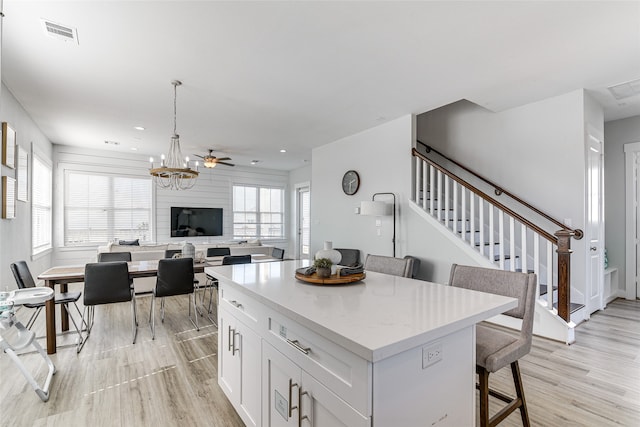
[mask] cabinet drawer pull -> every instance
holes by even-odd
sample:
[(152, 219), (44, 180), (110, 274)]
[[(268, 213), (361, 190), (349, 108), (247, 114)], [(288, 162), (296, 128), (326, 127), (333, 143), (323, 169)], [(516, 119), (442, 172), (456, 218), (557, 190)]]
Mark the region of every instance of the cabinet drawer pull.
[(301, 345), (298, 340), (294, 340), (286, 339), (287, 342), (301, 352), (308, 355), (311, 350), (310, 347), (306, 347), (306, 348)]
[(241, 303), (239, 303), (235, 300), (231, 300), (230, 302), (229, 300), (230, 304), (231, 304), (237, 308), (241, 308), (243, 307)]
[[(235, 343), (235, 329), (232, 329), (230, 325), (228, 328), (228, 351), (233, 351), (233, 350)], [(233, 340), (232, 342), (232, 338), (233, 336)]]
[(288, 415), (291, 419), (293, 410), (299, 409), (298, 408), (298, 406), (293, 406), (292, 403), (293, 392), (292, 391), (293, 387), (299, 387), (297, 383), (293, 383), (293, 379), (289, 379), (289, 385), (288, 400), (289, 402)]
[(303, 396), (308, 395), (310, 396), (308, 392), (303, 392), (301, 387), (299, 387), (298, 390), (299, 391), (298, 396), (298, 427), (302, 427), (302, 421), (306, 419), (307, 420), (308, 420), (311, 425), (311, 427), (313, 427), (312, 420), (309, 416), (305, 415), (303, 416), (302, 406)]

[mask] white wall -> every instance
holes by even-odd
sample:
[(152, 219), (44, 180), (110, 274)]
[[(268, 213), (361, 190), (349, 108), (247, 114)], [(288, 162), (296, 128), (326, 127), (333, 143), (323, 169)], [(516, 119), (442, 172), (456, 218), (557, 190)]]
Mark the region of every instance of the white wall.
[[(311, 205), (312, 228), (311, 233), (312, 254), (321, 248), (325, 240), (332, 241), (334, 247), (353, 248), (360, 249), (364, 262), (365, 254), (392, 255), (392, 220), (391, 216), (381, 218), (381, 237), (376, 234), (375, 217), (355, 215), (354, 210), (361, 201), (370, 200), (375, 192), (394, 192), (397, 199), (397, 224), (396, 257), (411, 255), (422, 259), (418, 278), (443, 283), (448, 282), (451, 263), (472, 264), (473, 260), (465, 256), (453, 243), (431, 227), (408, 206), (411, 191), (412, 161), (411, 150), (414, 137), (414, 117), (408, 115), (313, 150)], [(341, 189), (341, 180), (344, 173), (352, 168), (359, 173), (362, 182), (359, 191), (353, 196), (346, 196)], [(379, 196), (376, 200), (391, 201), (390, 196)]]
[[(154, 189), (153, 199), (155, 208), (152, 214), (154, 224), (152, 228), (157, 231), (148, 240), (160, 242), (183, 242), (185, 237), (170, 237), (170, 206), (207, 207), (223, 207), (223, 237), (188, 237), (189, 241), (194, 243), (221, 242), (232, 240), (232, 208), (231, 201), (233, 184), (256, 184), (283, 187), (287, 196), (289, 175), (288, 171), (282, 171), (238, 166), (232, 167), (219, 166), (213, 169), (200, 169), (201, 173), (194, 188), (184, 191)], [(54, 192), (54, 238), (55, 253), (54, 264), (64, 264), (85, 263), (95, 259), (96, 247), (63, 248), (63, 215), (62, 206), (65, 170), (70, 169), (120, 173), (137, 176), (148, 176), (148, 157), (140, 155), (102, 150), (89, 150), (72, 146), (55, 145)], [(267, 242), (276, 246), (289, 247), (288, 237)], [(289, 200), (286, 196), (285, 203), (286, 221), (289, 221)]]
[(608, 251), (609, 266), (618, 268), (619, 290), (624, 291), (625, 287), (634, 285), (625, 283), (626, 256), (625, 241), (627, 233), (625, 229), (625, 167), (624, 144), (629, 143), (640, 142), (640, 116), (635, 116), (630, 118), (608, 122), (604, 126), (605, 143), (604, 148), (605, 160), (605, 216), (606, 220), (605, 233), (605, 245)]
[[(13, 289), (17, 286), (8, 266), (13, 262), (20, 260), (26, 260), (33, 275), (35, 276), (49, 267), (51, 256), (50, 252), (33, 259), (31, 257), (31, 202), (16, 201), (16, 219), (0, 219), (0, 287)], [(3, 83), (0, 101), (0, 107), (1, 121), (9, 123), (16, 132), (17, 144), (29, 153), (29, 173), (31, 173), (32, 150), (37, 151), (42, 158), (51, 160), (52, 154), (52, 145)], [(1, 175), (16, 178), (16, 170), (1, 165)], [(31, 198), (31, 191), (29, 187), (29, 201)], [(28, 180), (31, 182), (31, 175)]]
[[(585, 96), (584, 91), (579, 90), (564, 95), (496, 113), (490, 111), (467, 101), (461, 101), (418, 116), (417, 133), (419, 139), (527, 201), (560, 221), (570, 219), (573, 227), (584, 229), (585, 219), (585, 134), (588, 124), (597, 129), (602, 129), (602, 121), (597, 104)], [(585, 239), (571, 241), (571, 246), (574, 251), (572, 258), (572, 283), (580, 292), (584, 292), (585, 272)]]

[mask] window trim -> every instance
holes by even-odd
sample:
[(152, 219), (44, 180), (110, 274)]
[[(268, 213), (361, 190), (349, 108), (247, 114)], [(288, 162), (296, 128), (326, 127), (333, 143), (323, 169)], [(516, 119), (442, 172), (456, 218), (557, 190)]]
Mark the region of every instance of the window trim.
[[(31, 216), (30, 220), (31, 230), (31, 238), (30, 242), (31, 250), (31, 259), (37, 259), (49, 254), (53, 251), (53, 230), (54, 224), (53, 220), (54, 206), (53, 201), (54, 197), (53, 190), (53, 183), (54, 175), (53, 166), (51, 160), (37, 151), (32, 146), (30, 168), (31, 196), (30, 200)], [(34, 207), (36, 195), (34, 188), (38, 181), (34, 179), (35, 169), (34, 162), (36, 160), (48, 169), (49, 173), (49, 181), (50, 185), (49, 192), (49, 197), (50, 201), (49, 206), (49, 222), (50, 222), (48, 243), (40, 246), (36, 249), (34, 246), (34, 215), (35, 211)]]
[[(231, 230), (232, 238), (235, 240), (258, 239), (271, 242), (286, 241), (288, 232), (287, 228), (287, 217), (286, 212), (287, 206), (286, 199), (287, 195), (286, 190), (286, 186), (278, 185), (264, 185), (252, 183), (243, 183), (237, 182), (231, 184)], [(256, 221), (257, 231), (256, 236), (239, 236), (235, 234), (235, 223), (234, 194), (235, 187), (251, 187), (256, 189)], [(281, 210), (280, 214), (282, 217), (281, 227), (282, 233), (280, 236), (260, 236), (262, 222), (259, 221), (261, 213), (260, 208), (260, 189), (275, 189), (281, 191)], [(275, 224), (271, 222), (266, 224)], [(248, 212), (246, 211), (237, 211), (240, 212)]]

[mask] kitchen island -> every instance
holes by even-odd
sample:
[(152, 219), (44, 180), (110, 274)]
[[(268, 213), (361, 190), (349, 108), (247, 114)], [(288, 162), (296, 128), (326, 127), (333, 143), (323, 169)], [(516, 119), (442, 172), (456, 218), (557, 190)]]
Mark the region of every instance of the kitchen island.
[(246, 425), (265, 426), (471, 426), (475, 425), (475, 324), (514, 307), (516, 299), (367, 271), (364, 281), (341, 286), (321, 286), (305, 283), (294, 278), (296, 268), (306, 265), (302, 260), (214, 267), (207, 267), (204, 272), (219, 280), (218, 349), (219, 383)]

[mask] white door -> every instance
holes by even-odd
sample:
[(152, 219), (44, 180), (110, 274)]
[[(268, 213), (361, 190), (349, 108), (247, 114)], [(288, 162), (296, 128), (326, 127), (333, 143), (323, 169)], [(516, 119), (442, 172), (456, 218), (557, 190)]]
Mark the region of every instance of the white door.
[(304, 186), (297, 189), (297, 239), (297, 258), (302, 259), (310, 259), (310, 191), (309, 186)]
[(638, 278), (638, 266), (640, 266), (639, 234), (640, 226), (640, 185), (638, 185), (640, 172), (640, 142), (624, 144), (625, 160), (625, 236), (626, 240), (625, 245), (625, 262), (626, 266), (624, 274), (624, 289), (626, 299), (635, 299), (640, 296), (640, 284)]
[(588, 138), (587, 173), (587, 224), (586, 228), (587, 248), (587, 274), (586, 303), (589, 314), (604, 308), (603, 303), (604, 270), (603, 243), (603, 231), (604, 227), (603, 208), (603, 149), (602, 141), (590, 134)]

